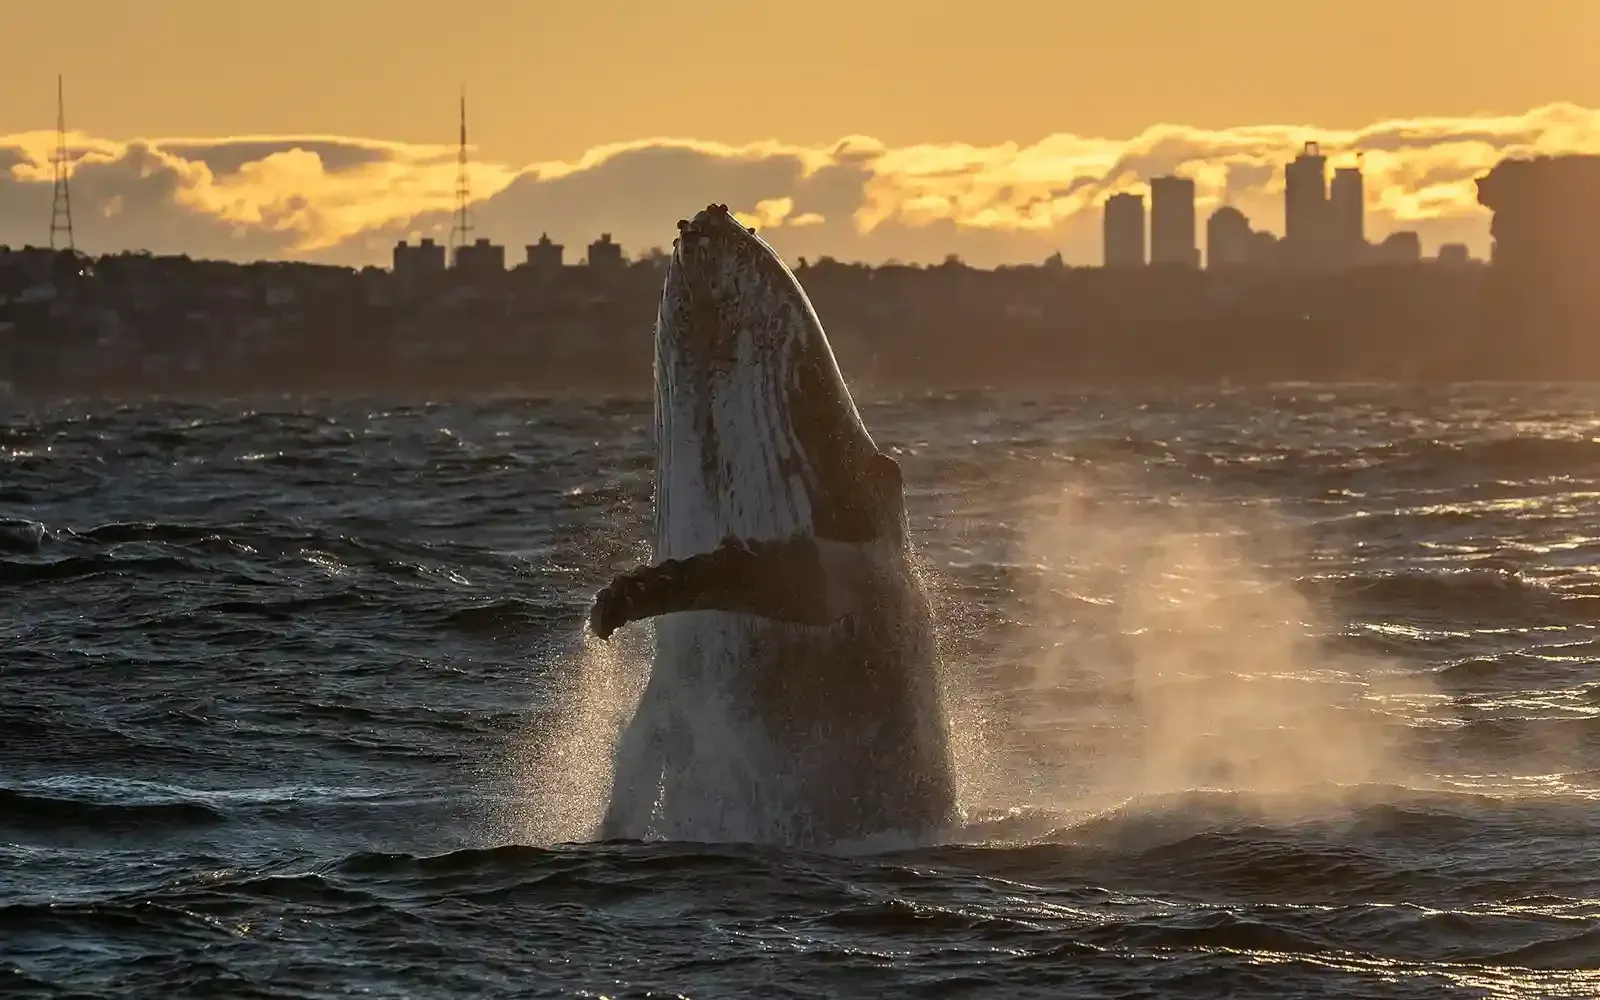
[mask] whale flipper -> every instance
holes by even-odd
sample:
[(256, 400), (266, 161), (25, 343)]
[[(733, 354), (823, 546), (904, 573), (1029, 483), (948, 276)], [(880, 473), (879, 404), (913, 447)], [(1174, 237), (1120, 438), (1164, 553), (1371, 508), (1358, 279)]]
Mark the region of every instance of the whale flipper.
[(843, 616), (834, 609), (821, 552), (814, 538), (804, 536), (782, 541), (751, 541), (728, 538), (713, 551), (686, 558), (666, 561), (621, 575), (596, 595), (589, 619), (591, 630), (603, 640), (628, 623), (675, 612), (711, 610), (752, 614), (783, 622), (827, 626)]

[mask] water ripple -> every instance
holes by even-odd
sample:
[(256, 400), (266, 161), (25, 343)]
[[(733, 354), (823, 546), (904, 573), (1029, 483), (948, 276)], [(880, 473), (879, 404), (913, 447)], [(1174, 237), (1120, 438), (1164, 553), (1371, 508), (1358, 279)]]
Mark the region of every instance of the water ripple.
[(637, 686), (648, 643), (626, 635), (602, 657), (576, 637), (589, 593), (646, 553), (651, 473), (649, 402), (255, 400), (237, 403), (67, 404), (8, 414), (0, 437), (0, 993), (19, 996), (791, 996), (1590, 997), (1600, 992), (1600, 640), (1600, 390), (1585, 386), (1345, 387), (1010, 395), (995, 392), (886, 397), (863, 407), (880, 445), (900, 460), (951, 666), (967, 822), (938, 844), (860, 845), (821, 855), (748, 845), (596, 843), (589, 834), (604, 780), (607, 717)]

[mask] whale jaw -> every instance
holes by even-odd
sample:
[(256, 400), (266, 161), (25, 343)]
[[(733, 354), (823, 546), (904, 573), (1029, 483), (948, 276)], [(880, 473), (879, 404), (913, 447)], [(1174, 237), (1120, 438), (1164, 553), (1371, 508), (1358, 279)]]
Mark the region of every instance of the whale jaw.
[[(865, 542), (902, 534), (897, 465), (879, 453), (847, 389), (820, 321), (799, 282), (773, 249), (718, 205), (680, 224), (663, 287), (656, 328), (656, 428), (658, 449), (656, 559), (681, 558), (709, 551), (728, 538), (767, 540), (807, 535), (844, 542)], [(881, 494), (892, 486), (894, 504)]]

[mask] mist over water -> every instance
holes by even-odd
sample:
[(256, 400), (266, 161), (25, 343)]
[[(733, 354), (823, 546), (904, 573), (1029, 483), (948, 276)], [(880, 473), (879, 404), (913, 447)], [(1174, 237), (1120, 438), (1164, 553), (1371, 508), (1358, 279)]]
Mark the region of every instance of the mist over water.
[(869, 427), (904, 466), (915, 534), (939, 618), (965, 821), (934, 844), (857, 845), (827, 854), (753, 845), (588, 844), (606, 803), (611, 751), (650, 664), (650, 626), (630, 626), (603, 644), (581, 634), (588, 598), (612, 573), (649, 556), (648, 403), (364, 404), (276, 400), (224, 406), (80, 406), (13, 414), (0, 425), (0, 630), (0, 991), (19, 995), (468, 996), (1004, 995), (1009, 996), (1594, 996), (1600, 931), (1600, 684), (1593, 675), (1600, 538), (1600, 389), (1539, 386), (1418, 391), (1364, 387), (1011, 398), (976, 394), (861, 402)]

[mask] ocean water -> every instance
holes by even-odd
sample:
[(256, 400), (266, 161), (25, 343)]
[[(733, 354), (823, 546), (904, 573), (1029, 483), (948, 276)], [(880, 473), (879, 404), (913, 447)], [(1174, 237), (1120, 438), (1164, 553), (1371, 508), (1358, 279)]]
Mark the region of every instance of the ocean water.
[(223, 404), (68, 404), (7, 413), (0, 430), (0, 995), (24, 997), (1594, 997), (1600, 989), (1600, 386), (1312, 387), (862, 399), (868, 425), (905, 466), (916, 534), (940, 613), (966, 823), (934, 843), (855, 845), (826, 854), (755, 845), (593, 842), (611, 739), (647, 666), (648, 626), (600, 645), (580, 633), (590, 594), (647, 553), (651, 465), (648, 403), (497, 400), (451, 403), (277, 399)]

